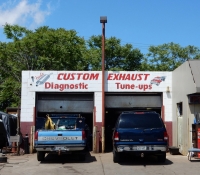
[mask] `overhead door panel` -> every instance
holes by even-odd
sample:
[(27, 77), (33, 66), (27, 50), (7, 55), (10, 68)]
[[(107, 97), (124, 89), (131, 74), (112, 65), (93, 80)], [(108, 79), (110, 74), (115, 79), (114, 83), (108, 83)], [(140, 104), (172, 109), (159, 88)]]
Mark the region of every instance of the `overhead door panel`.
[(54, 112), (58, 113), (69, 112), (79, 112), (92, 113), (93, 111), (94, 104), (93, 99), (93, 94), (77, 94), (79, 93), (73, 94), (54, 94), (48, 93), (50, 94), (38, 94), (37, 99), (37, 111), (40, 112)]
[(87, 112), (92, 113), (93, 111), (93, 102), (91, 101), (47, 101), (42, 100), (38, 101), (38, 112), (47, 112), (45, 111), (52, 112)]
[(105, 104), (106, 108), (120, 108), (125, 107), (123, 108), (142, 107), (161, 107), (162, 105), (162, 103), (161, 96), (127, 96), (115, 95), (113, 96), (106, 96)]

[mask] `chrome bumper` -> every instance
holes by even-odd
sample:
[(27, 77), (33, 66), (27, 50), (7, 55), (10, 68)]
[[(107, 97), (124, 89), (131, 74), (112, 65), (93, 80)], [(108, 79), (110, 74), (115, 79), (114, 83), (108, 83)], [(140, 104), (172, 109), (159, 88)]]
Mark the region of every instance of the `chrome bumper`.
[(159, 151), (166, 152), (167, 150), (167, 146), (163, 145), (119, 145), (121, 146), (117, 146), (117, 151), (120, 152), (128, 151), (137, 152), (142, 152), (140, 151), (146, 152), (146, 151), (150, 152)]
[(60, 145), (53, 145), (49, 146), (43, 145), (39, 145), (38, 147), (38, 145), (34, 147), (37, 151), (53, 152), (57, 152), (59, 151), (63, 152), (76, 151), (81, 151), (85, 149), (85, 146), (76, 146)]

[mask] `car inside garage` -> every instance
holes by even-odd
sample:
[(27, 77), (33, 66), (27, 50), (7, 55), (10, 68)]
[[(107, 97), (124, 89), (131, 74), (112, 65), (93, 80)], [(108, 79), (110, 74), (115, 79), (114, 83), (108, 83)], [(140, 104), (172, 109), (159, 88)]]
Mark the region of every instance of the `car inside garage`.
[(143, 93), (139, 94), (133, 93), (108, 93), (106, 94), (105, 107), (105, 150), (108, 152), (112, 151), (112, 139), (113, 129), (114, 127), (118, 117), (122, 111), (144, 110), (150, 110), (155, 111), (161, 115), (162, 99), (162, 94), (160, 93)]

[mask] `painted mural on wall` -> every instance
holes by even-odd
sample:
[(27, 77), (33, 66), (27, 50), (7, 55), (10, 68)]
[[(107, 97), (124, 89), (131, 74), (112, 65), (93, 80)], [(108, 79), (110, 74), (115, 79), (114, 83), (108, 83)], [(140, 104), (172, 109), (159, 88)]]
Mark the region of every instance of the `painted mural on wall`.
[(157, 77), (153, 78), (150, 82), (150, 84), (154, 84), (158, 86), (158, 84), (159, 86), (161, 82), (164, 81), (165, 81), (166, 76), (160, 76), (162, 77)]
[[(86, 72), (82, 71), (78, 72), (74, 71), (67, 71), (63, 72), (59, 71), (51, 71), (53, 72), (45, 71), (32, 71), (30, 77), (31, 82), (32, 90), (37, 91), (45, 90), (46, 91), (102, 91), (102, 80), (101, 71), (96, 71)], [(159, 90), (158, 87), (161, 87), (166, 84), (167, 74), (160, 72), (158, 74), (155, 72), (152, 73), (150, 72), (105, 72), (105, 89), (106, 91), (110, 90), (115, 91), (125, 91), (123, 90), (132, 91), (144, 91)]]

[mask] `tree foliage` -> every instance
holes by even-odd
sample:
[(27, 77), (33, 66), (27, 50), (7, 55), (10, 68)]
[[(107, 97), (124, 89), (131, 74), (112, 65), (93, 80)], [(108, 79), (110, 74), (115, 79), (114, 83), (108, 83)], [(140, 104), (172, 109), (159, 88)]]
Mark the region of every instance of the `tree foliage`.
[(172, 43), (165, 44), (157, 46), (150, 46), (149, 51), (149, 52), (146, 56), (146, 57), (143, 61), (141, 66), (141, 70), (160, 71), (172, 71), (182, 64), (184, 62), (191, 59), (200, 59), (200, 52), (199, 48), (190, 45), (186, 47), (182, 47), (178, 44), (176, 44), (172, 42)]
[(22, 38), (27, 35), (27, 34), (33, 32), (29, 30), (24, 27), (23, 27), (16, 25), (12, 25), (6, 24), (4, 27), (4, 32), (7, 38), (10, 39), (14, 39), (12, 40), (16, 41)]
[[(131, 44), (127, 44), (123, 46), (121, 45), (121, 41), (115, 37), (110, 37), (105, 40), (105, 70), (113, 70), (118, 71), (123, 70), (130, 71), (139, 70), (143, 56), (143, 54), (137, 49), (133, 49), (133, 47)], [(102, 62), (102, 36), (98, 35), (100, 36), (92, 36), (88, 41), (89, 55), (88, 59), (89, 57), (88, 63), (91, 70), (101, 70)]]
[(72, 30), (66, 30), (62, 28), (56, 29), (52, 29), (46, 26), (38, 28), (33, 32), (19, 26), (6, 24), (4, 28), (4, 32), (8, 39), (12, 39), (12, 42), (4, 43), (6, 42), (0, 42), (0, 82), (1, 80), (0, 89), (0, 97), (1, 109), (5, 109), (5, 106), (15, 107), (20, 105), (21, 87), (21, 74), (22, 70), (84, 70), (85, 65), (83, 57), (85, 56), (87, 51), (85, 41), (82, 37), (77, 36), (76, 31)]

